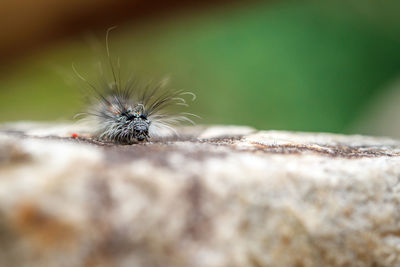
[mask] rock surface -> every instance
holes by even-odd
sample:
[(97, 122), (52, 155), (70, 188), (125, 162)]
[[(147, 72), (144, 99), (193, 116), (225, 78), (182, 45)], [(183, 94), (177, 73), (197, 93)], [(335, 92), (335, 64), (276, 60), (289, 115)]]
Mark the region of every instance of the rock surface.
[(181, 138), (127, 146), (103, 143), (89, 138), (84, 129), (72, 124), (51, 124), (21, 123), (0, 126), (0, 266), (128, 266), (168, 266), (179, 267), (216, 266), (400, 266), (400, 141), (360, 136), (272, 131), (259, 131), (246, 127), (228, 127), (222, 126), (183, 128)]

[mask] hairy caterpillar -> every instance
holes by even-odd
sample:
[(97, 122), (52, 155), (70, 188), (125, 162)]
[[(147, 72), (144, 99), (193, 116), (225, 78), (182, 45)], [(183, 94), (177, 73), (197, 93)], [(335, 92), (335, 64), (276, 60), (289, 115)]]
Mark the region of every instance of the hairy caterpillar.
[(76, 75), (88, 85), (94, 93), (91, 98), (91, 105), (87, 112), (81, 114), (85, 115), (86, 119), (90, 120), (95, 123), (96, 130), (95, 133), (100, 140), (109, 141), (122, 144), (131, 144), (148, 140), (153, 137), (161, 137), (170, 136), (176, 134), (175, 126), (185, 122), (194, 123), (188, 116), (199, 117), (190, 113), (173, 111), (173, 107), (182, 106), (188, 106), (185, 96), (191, 96), (193, 101), (196, 97), (193, 93), (182, 91), (174, 91), (166, 89), (164, 81), (154, 85), (148, 85), (140, 88), (134, 81), (132, 77), (125, 82), (121, 81), (119, 58), (117, 62), (116, 68), (109, 52), (108, 37), (111, 28), (107, 31), (106, 38), (106, 49), (108, 62), (107, 62), (111, 78), (111, 83), (105, 79), (100, 87), (90, 83), (78, 73), (73, 66)]

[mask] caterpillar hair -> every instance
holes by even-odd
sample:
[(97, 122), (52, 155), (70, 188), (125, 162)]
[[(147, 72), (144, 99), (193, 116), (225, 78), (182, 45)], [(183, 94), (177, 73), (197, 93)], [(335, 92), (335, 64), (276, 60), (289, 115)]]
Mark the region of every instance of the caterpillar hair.
[(177, 134), (175, 127), (182, 123), (194, 123), (189, 117), (199, 117), (190, 113), (176, 111), (179, 106), (188, 107), (186, 98), (190, 95), (192, 102), (197, 97), (191, 92), (186, 92), (181, 90), (177, 91), (166, 88), (166, 83), (162, 81), (155, 85), (150, 85), (140, 87), (131, 76), (126, 82), (121, 82), (120, 66), (119, 57), (114, 61), (110, 55), (108, 40), (109, 33), (112, 28), (107, 30), (106, 39), (106, 49), (107, 63), (111, 79), (107, 80), (106, 76), (102, 70), (102, 81), (101, 86), (96, 86), (88, 81), (73, 68), (75, 74), (91, 88), (92, 93), (90, 97), (90, 106), (86, 113), (80, 113), (85, 115), (85, 119), (93, 122), (96, 128), (95, 133), (98, 139), (121, 144), (131, 144), (149, 140), (154, 137), (161, 138)]

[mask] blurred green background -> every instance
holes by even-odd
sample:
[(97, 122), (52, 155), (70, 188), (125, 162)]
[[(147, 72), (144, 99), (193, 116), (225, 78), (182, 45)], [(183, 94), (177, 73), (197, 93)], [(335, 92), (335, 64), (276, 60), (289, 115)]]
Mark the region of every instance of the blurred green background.
[[(133, 67), (136, 77), (143, 81), (161, 79), (166, 76), (170, 77), (170, 87), (193, 91), (198, 97), (189, 110), (201, 116), (200, 124), (233, 124), (253, 126), (260, 129), (274, 129), (374, 134), (400, 137), (397, 102), (392, 100), (398, 97), (397, 82), (400, 72), (400, 36), (399, 1), (285, 1), (256, 1), (225, 4), (199, 9), (182, 10), (166, 15), (154, 16), (139, 23), (125, 22), (111, 33), (110, 41), (112, 54), (123, 57), (127, 69)], [(88, 33), (52, 43), (38, 52), (20, 59), (17, 64), (3, 65), (0, 81), (0, 121), (31, 120), (71, 120), (74, 115), (84, 109), (79, 84), (73, 82), (72, 62), (76, 65), (79, 72), (90, 80), (96, 79), (93, 64), (98, 62), (91, 46), (93, 34)], [(97, 32), (97, 37), (102, 43), (105, 35), (105, 29)]]

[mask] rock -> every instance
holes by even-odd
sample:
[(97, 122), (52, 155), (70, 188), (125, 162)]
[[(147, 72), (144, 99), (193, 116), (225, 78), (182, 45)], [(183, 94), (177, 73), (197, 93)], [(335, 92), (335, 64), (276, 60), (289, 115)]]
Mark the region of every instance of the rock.
[(99, 142), (91, 138), (85, 129), (73, 124), (52, 124), (22, 123), (2, 125), (0, 132), (0, 266), (175, 266), (216, 266), (400, 266), (400, 142), (390, 139), (317, 133), (297, 133), (278, 131), (259, 131), (246, 127), (219, 126), (182, 128), (180, 138), (125, 146)]

